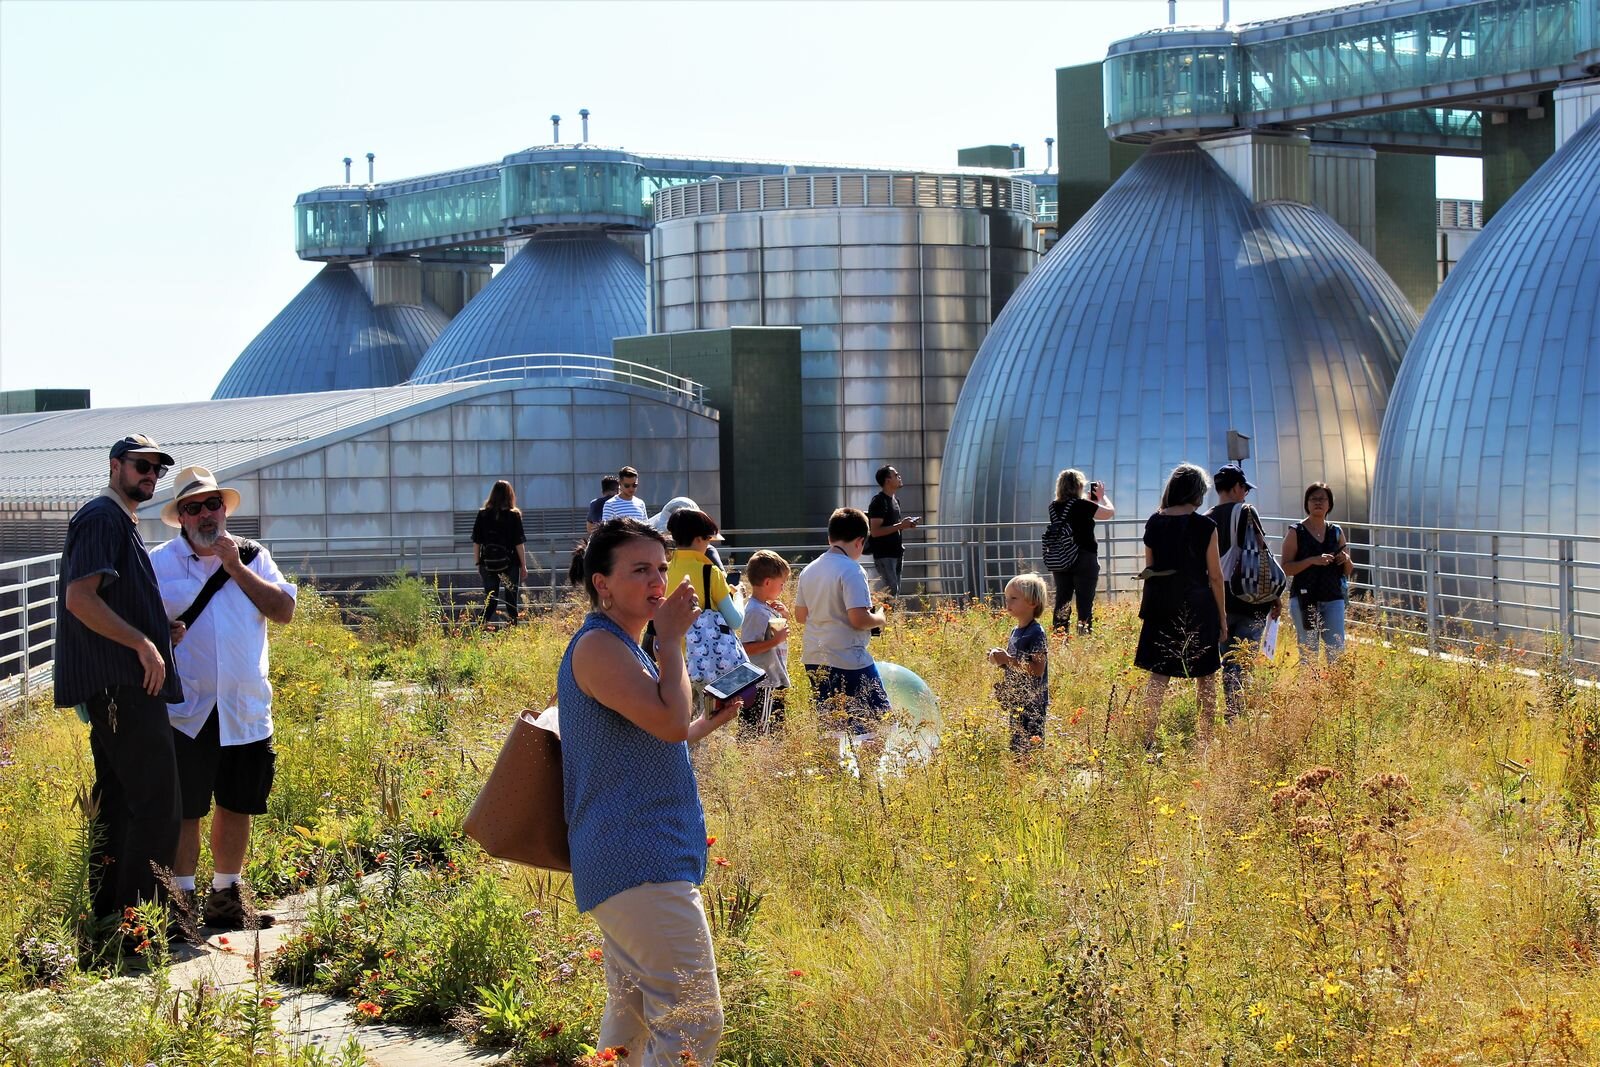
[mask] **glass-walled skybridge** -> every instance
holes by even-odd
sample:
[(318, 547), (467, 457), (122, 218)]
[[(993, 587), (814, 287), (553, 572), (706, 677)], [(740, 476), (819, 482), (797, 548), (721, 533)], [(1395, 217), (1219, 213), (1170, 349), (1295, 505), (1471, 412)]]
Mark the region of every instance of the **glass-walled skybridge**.
[[(641, 231), (651, 228), (653, 199), (665, 187), (717, 178), (850, 172), (918, 173), (921, 169), (750, 159), (638, 154), (584, 144), (539, 146), (505, 157), (502, 161), (391, 182), (322, 187), (296, 198), (296, 250), (303, 260), (339, 260), (424, 251), (435, 257), (497, 262), (504, 256), (500, 244), (515, 235), (555, 225)], [(1005, 177), (1006, 172), (951, 167), (943, 172)]]
[(1114, 139), (1135, 142), (1239, 128), (1315, 126), (1332, 139), (1417, 147), (1436, 152), (1474, 154), (1480, 150), (1482, 112), (1526, 106), (1530, 95), (1600, 70), (1600, 0), (1380, 0), (1275, 20), (1227, 27), (1167, 27), (1113, 43), (1103, 66), (1107, 132)]

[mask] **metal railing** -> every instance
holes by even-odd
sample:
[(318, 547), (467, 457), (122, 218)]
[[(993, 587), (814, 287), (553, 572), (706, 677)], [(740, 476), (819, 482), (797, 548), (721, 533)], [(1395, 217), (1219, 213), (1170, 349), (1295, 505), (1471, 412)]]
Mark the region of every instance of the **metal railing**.
[[(1408, 527), (1342, 522), (1357, 570), (1351, 583), (1352, 619), (1412, 640), (1431, 653), (1505, 643), (1522, 646), (1538, 657), (1555, 657), (1590, 674), (1600, 672), (1600, 536)], [(311, 582), (355, 617), (362, 594), (398, 570), (437, 582), (445, 609), (460, 613), (481, 604), (482, 591), (470, 543), (453, 536), (272, 539), (269, 546), (282, 570)], [(911, 612), (937, 604), (998, 597), (1009, 578), (1024, 571), (1044, 572), (1040, 539), (1045, 523), (920, 526), (918, 538), (907, 538), (902, 580), (903, 605)], [(53, 654), (59, 553), (0, 563), (0, 705), (23, 698), (48, 681)], [(1141, 518), (1097, 523), (1100, 592), (1108, 597), (1135, 593), (1144, 562)], [(570, 532), (531, 536), (526, 547), (530, 573), (522, 593), (529, 604), (549, 604), (573, 594), (566, 577), (576, 540)], [(740, 569), (755, 550), (767, 548), (801, 564), (827, 549), (822, 530), (808, 528), (728, 529), (719, 548), (727, 566)], [(1275, 552), (1290, 519), (1263, 517)]]
[(704, 384), (649, 366), (608, 356), (577, 354), (520, 354), (497, 356), (456, 365), (416, 377), (406, 384), (419, 385), (516, 379), (563, 378), (628, 383), (704, 405), (706, 393)]

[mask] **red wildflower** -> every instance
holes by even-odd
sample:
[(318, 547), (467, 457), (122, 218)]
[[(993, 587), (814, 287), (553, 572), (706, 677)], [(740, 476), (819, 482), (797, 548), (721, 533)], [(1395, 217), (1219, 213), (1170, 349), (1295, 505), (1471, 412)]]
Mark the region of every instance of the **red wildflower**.
[(788, 971), (788, 976), (795, 978), (799, 978), (804, 976), (805, 972), (804, 970), (796, 968)]
[(718, 856), (713, 859), (714, 864), (720, 867), (732, 867), (731, 861), (724, 857)]
[(377, 853), (375, 858), (377, 862), (382, 863), (386, 862), (390, 855), (385, 851), (381, 851)]
[(382, 1013), (382, 1008), (376, 1003), (369, 1001), (362, 1001), (357, 1007), (357, 1012), (368, 1018), (377, 1019)]
[(551, 1038), (559, 1034), (562, 1029), (562, 1024), (558, 1022), (548, 1025), (539, 1032), (539, 1036), (546, 1039)]
[(603, 951), (598, 948), (595, 948), (588, 950), (587, 955), (590, 960), (597, 962), (603, 959)]
[(425, 788), (421, 793), (422, 798), (427, 798), (432, 796), (434, 792), (432, 788)]
[(717, 841), (717, 837), (712, 835), (708, 835), (706, 839), (706, 843), (708, 847), (715, 845)]
[(617, 1052), (612, 1048), (606, 1048), (597, 1053), (597, 1060), (602, 1063), (614, 1063), (617, 1059)]
[(262, 1008), (271, 1009), (277, 1007), (279, 1003), (277, 1000), (271, 997), (265, 997), (260, 1000), (260, 1005)]

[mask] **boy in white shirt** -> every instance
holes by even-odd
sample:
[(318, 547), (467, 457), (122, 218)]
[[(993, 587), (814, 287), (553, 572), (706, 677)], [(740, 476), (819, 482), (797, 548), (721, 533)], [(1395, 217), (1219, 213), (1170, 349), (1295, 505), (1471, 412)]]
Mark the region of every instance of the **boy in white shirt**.
[(811, 680), (820, 718), (825, 724), (839, 723), (844, 732), (856, 738), (870, 737), (891, 704), (868, 647), (870, 632), (886, 624), (885, 612), (873, 606), (865, 573), (859, 563), (869, 532), (868, 518), (857, 508), (839, 508), (828, 520), (829, 550), (806, 566), (798, 579), (794, 618), (806, 627), (802, 642), (802, 661)]
[(752, 663), (766, 671), (759, 690), (761, 699), (741, 710), (740, 733), (746, 735), (768, 732), (782, 726), (784, 711), (784, 696), (789, 683), (787, 668), (789, 613), (781, 598), (791, 572), (788, 562), (771, 550), (759, 550), (751, 556), (745, 568), (745, 576), (753, 592), (746, 606), (740, 637)]

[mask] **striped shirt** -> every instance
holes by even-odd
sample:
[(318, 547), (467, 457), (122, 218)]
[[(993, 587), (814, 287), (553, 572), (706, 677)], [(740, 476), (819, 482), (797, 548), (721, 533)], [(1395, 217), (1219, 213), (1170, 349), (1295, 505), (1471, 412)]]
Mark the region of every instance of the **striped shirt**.
[(602, 511), (603, 521), (609, 521), (616, 518), (634, 518), (642, 522), (648, 520), (648, 509), (644, 501), (636, 496), (632, 498), (626, 499), (618, 495), (606, 501)]
[(83, 505), (70, 521), (64, 547), (58, 588), (54, 683), (56, 706), (69, 707), (87, 702), (93, 695), (115, 686), (143, 687), (144, 672), (135, 651), (92, 631), (66, 608), (66, 589), (72, 582), (96, 575), (103, 576), (97, 593), (109, 609), (148, 637), (161, 654), (166, 665), (166, 679), (157, 699), (174, 704), (183, 700), (181, 683), (174, 665), (169, 626), (150, 559), (138, 532), (137, 521), (116, 496), (108, 492)]

